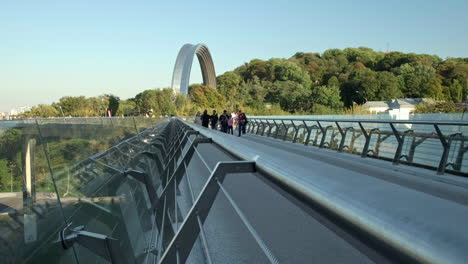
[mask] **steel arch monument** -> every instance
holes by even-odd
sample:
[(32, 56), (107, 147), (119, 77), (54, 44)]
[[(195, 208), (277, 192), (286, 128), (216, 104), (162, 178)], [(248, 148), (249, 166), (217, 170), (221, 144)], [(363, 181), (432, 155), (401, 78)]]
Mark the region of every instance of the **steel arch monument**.
[(200, 64), (203, 80), (204, 85), (216, 88), (216, 76), (213, 61), (210, 53), (207, 46), (204, 44), (184, 44), (178, 54), (174, 68), (172, 80), (172, 88), (175, 92), (179, 92), (185, 95), (189, 94), (188, 93), (188, 89), (191, 69), (194, 56), (196, 55)]

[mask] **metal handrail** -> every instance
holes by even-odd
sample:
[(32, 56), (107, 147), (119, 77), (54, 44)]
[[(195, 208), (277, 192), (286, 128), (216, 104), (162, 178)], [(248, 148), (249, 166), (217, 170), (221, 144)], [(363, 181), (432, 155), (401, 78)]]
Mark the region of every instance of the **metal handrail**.
[(356, 122), (365, 123), (382, 123), (387, 124), (391, 123), (396, 124), (409, 124), (432, 125), (447, 125), (464, 126), (468, 126), (468, 121), (463, 120), (457, 121), (435, 121), (413, 120), (387, 120), (365, 119), (324, 119), (302, 118), (273, 118), (255, 117), (251, 117), (248, 121), (257, 120), (275, 120), (282, 121), (280, 120), (287, 121), (300, 121), (329, 122), (352, 123), (358, 123)]
[[(365, 141), (359, 154), (364, 158), (369, 156), (372, 157), (390, 160), (396, 165), (401, 163), (432, 168), (437, 170), (438, 174), (444, 174), (447, 169), (451, 167), (450, 172), (463, 175), (468, 176), (468, 173), (462, 165), (464, 155), (468, 148), (464, 147), (465, 141), (468, 141), (468, 136), (464, 136), (460, 131), (462, 127), (464, 128), (468, 126), (468, 121), (439, 121), (405, 120), (383, 120), (361, 119), (327, 119), (301, 118), (251, 117), (248, 131), (258, 135), (259, 128), (263, 126), (272, 124), (275, 129), (274, 137), (277, 138), (280, 130), (284, 130), (282, 137), (283, 140), (290, 140), (296, 144), (300, 128), (304, 137), (303, 143), (307, 146), (311, 140), (310, 138), (314, 129), (316, 129), (315, 138), (311, 141), (320, 148), (326, 147), (335, 149), (340, 152), (346, 150), (352, 153), (356, 150), (354, 144), (357, 138), (362, 135)], [(414, 156), (416, 147), (428, 139), (435, 139), (440, 142), (440, 147), (442, 151), (437, 165), (426, 161), (415, 161)], [(382, 142), (391, 136), (395, 137), (396, 142), (393, 151), (392, 157), (386, 157), (379, 155), (379, 148)], [(394, 126), (401, 125), (423, 125), (432, 127), (434, 129), (431, 133), (423, 132), (418, 132), (413, 129), (407, 129), (404, 131), (400, 131)], [(340, 142), (327, 142), (327, 130), (329, 129), (340, 132), (338, 133), (332, 133), (329, 140), (332, 141), (338, 134), (341, 138)], [(403, 154), (403, 147), (406, 143), (405, 138), (414, 138), (409, 149), (409, 153)], [(453, 151), (454, 142), (459, 142), (455, 146), (457, 154), (454, 162), (448, 161), (450, 151)], [(381, 126), (366, 128), (362, 124), (380, 124), (389, 125), (389, 129), (385, 130)], [(456, 127), (452, 134), (444, 134), (440, 128)], [(347, 132), (351, 130), (352, 136), (350, 145), (345, 145), (346, 138), (349, 133)], [(348, 126), (350, 123), (358, 125), (356, 128), (348, 127), (342, 130), (340, 123)], [(377, 140), (376, 149), (370, 148), (370, 143)], [(288, 131), (292, 126), (294, 135), (288, 138)], [(376, 139), (371, 135), (378, 135), (378, 139)], [(323, 123), (332, 124), (325, 127)], [(418, 138), (422, 138), (422, 140), (415, 141)], [(261, 136), (265, 135), (262, 131)], [(269, 132), (267, 136), (271, 136)]]

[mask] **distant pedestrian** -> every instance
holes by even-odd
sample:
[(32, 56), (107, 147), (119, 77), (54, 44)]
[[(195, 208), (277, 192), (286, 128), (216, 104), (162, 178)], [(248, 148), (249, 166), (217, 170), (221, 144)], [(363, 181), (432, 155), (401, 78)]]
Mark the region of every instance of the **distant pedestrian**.
[(213, 110), (213, 114), (211, 116), (211, 128), (215, 130), (217, 130), (218, 119), (218, 115), (216, 111), (217, 110)]
[(234, 112), (230, 115), (232, 115), (233, 121), (233, 128), (234, 130), (237, 129), (238, 119), (237, 113), (235, 112)]
[(222, 115), (220, 115), (219, 120), (221, 126), (221, 130), (223, 133), (227, 133), (228, 123), (228, 118), (229, 120), (227, 113), (227, 112), (228, 111), (224, 110)]
[(201, 117), (202, 126), (209, 128), (208, 127), (210, 121), (210, 118), (211, 116), (207, 114), (207, 110), (205, 109), (202, 116)]
[(245, 131), (244, 127), (243, 129), (245, 123), (244, 116), (241, 110), (240, 109), (237, 115), (238, 123), (238, 127), (239, 135), (238, 133), (239, 138), (241, 136), (241, 132)]
[(196, 114), (196, 115), (194, 119), (194, 123), (197, 125), (202, 125), (202, 123), (200, 111), (199, 110)]
[(227, 133), (231, 134), (232, 136), (233, 134), (233, 130), (234, 120), (232, 116), (233, 115), (230, 115), (228, 121), (228, 129)]
[(246, 127), (248, 123), (248, 121), (247, 117), (245, 113), (242, 113), (244, 124), (243, 122), (242, 130), (242, 134), (246, 134)]

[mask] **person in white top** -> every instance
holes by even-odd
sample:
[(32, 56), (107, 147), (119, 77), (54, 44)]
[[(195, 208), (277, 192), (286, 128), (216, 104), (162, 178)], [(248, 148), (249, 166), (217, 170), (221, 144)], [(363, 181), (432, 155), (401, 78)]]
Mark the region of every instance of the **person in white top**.
[(194, 123), (198, 125), (201, 125), (202, 123), (201, 119), (201, 115), (200, 111), (198, 111), (194, 119)]
[(233, 121), (233, 129), (235, 130), (237, 126), (237, 123), (238, 119), (237, 114), (236, 112), (232, 112), (231, 114)]

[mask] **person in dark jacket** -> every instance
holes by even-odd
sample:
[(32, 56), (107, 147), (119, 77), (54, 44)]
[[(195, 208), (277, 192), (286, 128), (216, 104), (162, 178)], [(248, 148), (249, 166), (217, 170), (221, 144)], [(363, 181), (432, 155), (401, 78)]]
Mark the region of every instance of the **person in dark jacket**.
[(246, 134), (246, 126), (248, 122), (247, 115), (246, 117), (245, 113), (242, 113), (243, 117), (244, 123), (242, 127), (242, 134)]
[(239, 138), (241, 136), (241, 132), (246, 130), (245, 129), (244, 127), (245, 125), (244, 115), (240, 109), (238, 112), (238, 119), (237, 117), (238, 121), (238, 127), (239, 135), (238, 133)]
[(220, 115), (219, 120), (219, 121), (221, 125), (221, 131), (225, 133), (227, 133), (228, 124), (228, 120), (229, 118), (227, 114), (227, 112), (228, 111), (224, 110), (222, 115)]
[(207, 114), (207, 110), (205, 109), (201, 117), (202, 122), (202, 126), (209, 128), (208, 127), (210, 121), (210, 118), (211, 116)]
[(211, 116), (211, 128), (215, 130), (217, 130), (218, 116), (217, 112), (215, 111), (217, 110), (213, 110), (213, 114)]

